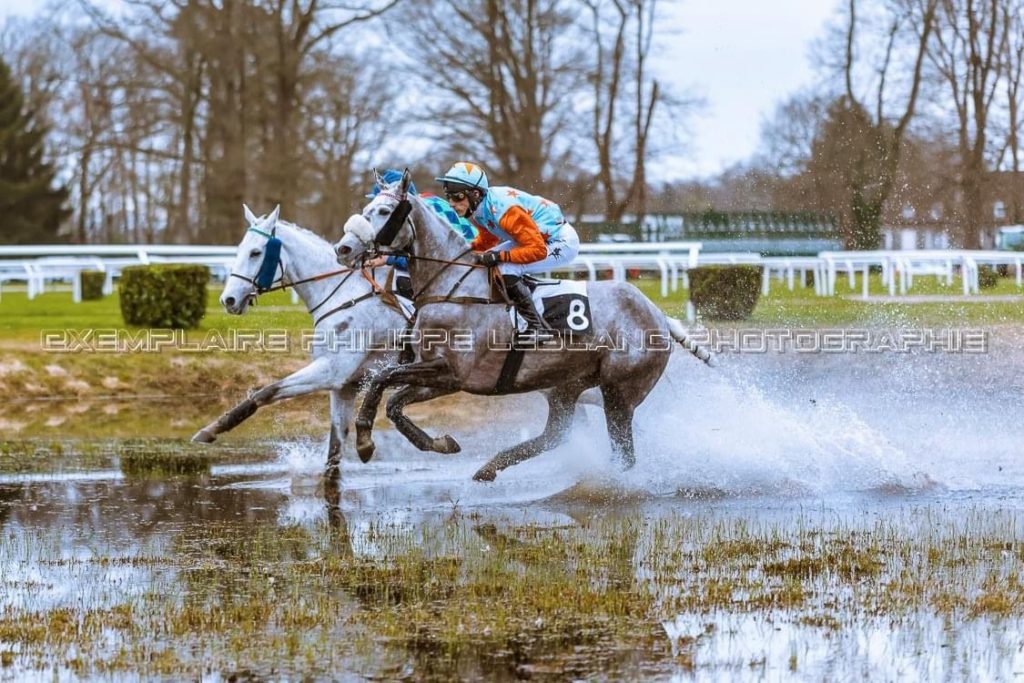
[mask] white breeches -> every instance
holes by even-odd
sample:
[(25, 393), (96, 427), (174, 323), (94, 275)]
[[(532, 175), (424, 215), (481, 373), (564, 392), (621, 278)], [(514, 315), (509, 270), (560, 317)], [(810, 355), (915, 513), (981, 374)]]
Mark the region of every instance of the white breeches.
[[(520, 276), (527, 273), (535, 273), (556, 270), (569, 264), (577, 257), (580, 248), (579, 237), (571, 224), (565, 222), (561, 227), (557, 236), (547, 244), (547, 256), (542, 260), (525, 264), (507, 263), (503, 262), (498, 265), (499, 271), (504, 275), (513, 275)], [(504, 242), (491, 249), (495, 251), (508, 251), (517, 245), (512, 242)]]

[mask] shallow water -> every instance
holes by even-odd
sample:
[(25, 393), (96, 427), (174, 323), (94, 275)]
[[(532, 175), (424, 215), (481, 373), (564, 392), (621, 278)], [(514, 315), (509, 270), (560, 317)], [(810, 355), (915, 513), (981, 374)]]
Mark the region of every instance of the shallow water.
[[(690, 523), (725, 529), (721, 538), (702, 539), (708, 549), (749, 529), (777, 537), (877, 534), (900, 541), (880, 548), (924, 547), (947, 534), (982, 535), (1008, 550), (978, 559), (958, 580), (984, 598), (984, 576), (1020, 576), (1024, 491), (1022, 382), (1014, 370), (1024, 358), (1021, 348), (995, 343), (988, 354), (830, 355), (791, 354), (729, 355), (714, 370), (676, 353), (666, 376), (636, 415), (638, 465), (624, 474), (613, 464), (598, 407), (580, 407), (570, 440), (555, 450), (501, 473), (494, 484), (478, 484), (469, 479), (494, 451), (537, 432), (544, 422), (543, 402), (535, 396), (503, 400), (493, 428), (483, 430), (418, 409), (432, 432), (450, 431), (464, 447), (459, 456), (426, 455), (414, 450), (392, 430), (377, 430), (378, 457), (362, 466), (348, 448), (338, 488), (319, 477), (324, 444), (318, 439), (263, 442), (245, 447), (246, 455), (220, 451), (207, 471), (183, 477), (125, 475), (114, 447), (108, 461), (85, 467), (71, 449), (39, 471), (0, 473), (0, 561), (4, 583), (0, 610), (110, 609), (163, 591), (187, 598), (198, 590), (181, 558), (207, 566), (220, 534), (303, 530), (305, 540), (295, 552), (304, 561), (341, 554), (375, 559), (393, 556), (380, 537), (381, 526), (411, 535), (428, 555), (463, 557), (493, 542), (481, 528), (587, 529), (609, 518), (642, 521), (636, 547), (627, 557), (633, 582), (651, 581), (644, 559), (645, 538), (654, 538), (659, 519), (676, 526)], [(873, 614), (826, 596), (858, 593), (858, 583), (815, 578), (799, 605), (750, 609), (741, 602), (645, 618), (654, 636), (610, 657), (578, 645), (496, 662), (462, 655), (437, 668), (421, 655), (390, 645), (374, 655), (352, 650), (330, 663), (286, 659), (276, 671), (330, 676), (550, 676), (763, 679), (1007, 679), (1024, 674), (1024, 592), (1013, 592), (1009, 608), (948, 610), (925, 601)], [(0, 630), (0, 655), (10, 653), (0, 677), (103, 670), (29, 655), (32, 647)], [(275, 676), (258, 658), (243, 667), (261, 676)], [(181, 655), (181, 671), (194, 671), (201, 657)], [(133, 678), (133, 666), (111, 669), (116, 677)], [(704, 584), (676, 584), (670, 590), (704, 590)], [(344, 550), (330, 547), (343, 528)], [(454, 526), (458, 540), (438, 540)], [(478, 399), (475, 410), (487, 410), (487, 399)], [(209, 673), (215, 678), (232, 673), (224, 668)]]

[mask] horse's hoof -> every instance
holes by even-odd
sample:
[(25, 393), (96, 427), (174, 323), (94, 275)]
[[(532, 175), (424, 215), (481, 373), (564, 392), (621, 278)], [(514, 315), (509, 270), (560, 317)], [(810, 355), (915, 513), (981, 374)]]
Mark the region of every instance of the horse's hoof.
[(216, 440), (216, 436), (205, 429), (203, 429), (194, 434), (191, 441), (195, 443), (212, 443)]
[(373, 442), (368, 442), (370, 443), (357, 444), (357, 453), (362, 463), (366, 464), (372, 459), (375, 449)]
[(488, 466), (484, 466), (473, 475), (473, 480), (483, 482), (491, 482), (495, 480), (497, 473), (493, 467)]
[(432, 441), (432, 451), (443, 454), (453, 454), (458, 453), (462, 450), (459, 444), (451, 435), (443, 435), (445, 436), (434, 438)]

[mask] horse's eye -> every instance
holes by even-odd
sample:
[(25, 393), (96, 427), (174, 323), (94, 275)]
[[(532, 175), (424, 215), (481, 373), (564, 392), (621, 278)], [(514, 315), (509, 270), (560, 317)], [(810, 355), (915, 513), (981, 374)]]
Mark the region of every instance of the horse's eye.
[(391, 211), (391, 209), (384, 207), (383, 207), (378, 210), (378, 215), (382, 216), (386, 216), (390, 215)]
[(253, 249), (250, 254), (250, 258), (256, 258), (260, 256), (262, 252), (258, 249)]

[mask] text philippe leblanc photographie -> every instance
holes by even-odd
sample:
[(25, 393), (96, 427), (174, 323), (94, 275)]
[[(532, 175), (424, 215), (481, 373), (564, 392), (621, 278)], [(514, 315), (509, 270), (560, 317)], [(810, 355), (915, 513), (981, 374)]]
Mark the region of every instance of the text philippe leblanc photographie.
[[(411, 346), (425, 350), (447, 348), (460, 352), (511, 349), (512, 343), (507, 330), (431, 329), (392, 330), (385, 333), (362, 330), (327, 331), (272, 329), (247, 329), (188, 331), (176, 329), (156, 329), (134, 330), (110, 328), (106, 329), (43, 329), (40, 338), (41, 350), (57, 353), (253, 352), (288, 353), (296, 350), (342, 352), (399, 351)], [(989, 351), (989, 334), (983, 329), (753, 329), (691, 330), (688, 340), (716, 354), (814, 353), (942, 353), (981, 354)], [(568, 330), (540, 342), (528, 334), (518, 335), (515, 348), (548, 352), (660, 350), (672, 350), (677, 344), (665, 330), (636, 330), (631, 333), (603, 334), (599, 332), (582, 335)]]

